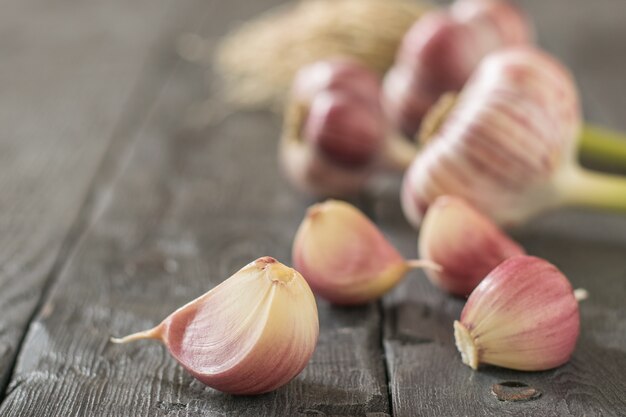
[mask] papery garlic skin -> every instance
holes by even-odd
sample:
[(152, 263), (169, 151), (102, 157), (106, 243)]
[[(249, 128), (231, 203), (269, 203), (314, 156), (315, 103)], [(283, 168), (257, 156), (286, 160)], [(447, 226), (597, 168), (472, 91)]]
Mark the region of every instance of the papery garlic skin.
[(578, 304), (569, 281), (556, 267), (543, 259), (527, 256), (516, 256), (505, 261), (490, 273), (471, 294), (462, 312), (460, 320), (454, 323), (456, 342), (464, 363), (476, 370), (481, 363), (524, 371), (539, 371), (555, 368), (567, 362), (573, 353), (579, 333), (580, 323)]
[(405, 175), (402, 192), (402, 204), (405, 215), (414, 226), (418, 226), (428, 206), (440, 195), (457, 195), (471, 203), (476, 208), (501, 224), (516, 224), (541, 210), (559, 205), (561, 201), (555, 182), (571, 168), (575, 166), (576, 139), (580, 130), (581, 118), (578, 95), (572, 76), (563, 66), (550, 56), (532, 47), (515, 47), (493, 53), (483, 61), (458, 98), (457, 103), (439, 129)]
[(196, 378), (210, 387), (230, 394), (258, 394), (271, 391), (287, 383), (302, 371), (312, 355), (317, 341), (319, 330), (318, 315), (315, 299), (307, 283), (297, 271), (282, 264), (270, 257), (263, 257), (249, 264), (225, 281), (204, 295), (182, 307), (173, 313), (154, 329), (116, 341), (123, 342), (143, 338), (156, 338), (162, 340), (176, 360)]
[(530, 43), (533, 39), (533, 31), (530, 24), (521, 11), (508, 1), (500, 0), (459, 0), (448, 10), (431, 11), (415, 23), (405, 36), (396, 58), (395, 64), (384, 79), (384, 102), (387, 115), (397, 128), (403, 131), (407, 136), (412, 137), (418, 132), (422, 118), (443, 93), (460, 91), (484, 56), (501, 48)]
[(334, 200), (330, 200), (323, 203), (312, 205), (298, 230), (294, 240), (292, 256), (295, 268), (301, 272), (315, 293), (336, 304), (359, 304), (378, 298), (402, 279), (409, 269), (405, 260), (366, 216), (350, 204)]
[(460, 198), (449, 196), (441, 196), (429, 208), (421, 226), (418, 244), (421, 259), (432, 261), (441, 266), (442, 270), (426, 269), (426, 274), (433, 283), (445, 291), (458, 296), (466, 296), (497, 266), (507, 258), (525, 253), (524, 249), (510, 238), (489, 219)]

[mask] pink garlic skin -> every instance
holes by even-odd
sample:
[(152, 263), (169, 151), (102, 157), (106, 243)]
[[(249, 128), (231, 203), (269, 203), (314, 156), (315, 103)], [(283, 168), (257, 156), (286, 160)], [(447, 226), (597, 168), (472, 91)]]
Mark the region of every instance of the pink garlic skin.
[(381, 82), (377, 75), (364, 65), (354, 59), (339, 57), (315, 62), (300, 69), (294, 78), (291, 95), (299, 101), (306, 103), (311, 102), (318, 93), (325, 91), (335, 91), (352, 95), (357, 99), (371, 105), (376, 108), (380, 107)]
[(564, 275), (553, 265), (542, 259), (529, 256), (516, 256), (505, 261), (489, 274), (471, 294), (461, 314), (460, 322), (471, 334), (478, 349), (478, 362), (492, 364), (518, 370), (537, 371), (555, 368), (567, 362), (573, 353), (580, 330), (580, 323), (578, 303), (574, 296), (572, 286)]
[(335, 304), (344, 305), (361, 304), (380, 297), (403, 277), (409, 269), (404, 258), (389, 242), (376, 226), (356, 208), (345, 202), (330, 200), (310, 207), (294, 239), (292, 254), (294, 268), (301, 273), (315, 293)]
[(575, 165), (576, 140), (582, 122), (577, 90), (572, 77), (566, 68), (549, 55), (529, 46), (503, 49), (485, 58), (460, 95), (456, 105), (420, 155), (415, 160), (405, 175), (402, 188), (402, 205), (406, 217), (417, 228), (427, 208), (439, 195), (455, 195), (463, 198), (483, 213), (501, 224), (517, 224), (543, 209), (558, 205), (559, 196), (550, 180)]
[(328, 92), (324, 91), (317, 94), (312, 101), (302, 135), (307, 140), (319, 148), (326, 157), (339, 164), (348, 167), (361, 167), (370, 163), (377, 157), (386, 136), (386, 124), (380, 111), (373, 110), (371, 106), (356, 99), (351, 95), (339, 92)]
[(293, 185), (306, 193), (318, 196), (338, 197), (356, 194), (363, 189), (376, 169), (388, 127), (380, 103), (380, 81), (375, 74), (359, 62), (346, 58), (337, 58), (331, 60), (317, 62), (300, 70), (296, 76), (292, 89), (291, 101), (287, 109), (285, 125), (279, 156), (287, 177)]
[(417, 21), (406, 34), (398, 53), (394, 67), (389, 71), (384, 81), (384, 107), (389, 119), (394, 125), (408, 136), (413, 137), (419, 129), (422, 119), (440, 96), (447, 92), (455, 92), (461, 89), (485, 55), (500, 48), (532, 42), (534, 37), (528, 20), (515, 6), (504, 0), (459, 0), (447, 11), (433, 11)]
[(452, 294), (459, 296), (468, 296), (481, 281), (497, 266), (503, 261), (513, 256), (526, 254), (524, 249), (510, 238), (490, 220), (461, 199), (453, 196), (441, 196), (429, 208), (421, 227), (418, 246), (421, 259), (430, 260), (441, 266), (443, 270), (425, 269), (426, 274), (435, 285)]

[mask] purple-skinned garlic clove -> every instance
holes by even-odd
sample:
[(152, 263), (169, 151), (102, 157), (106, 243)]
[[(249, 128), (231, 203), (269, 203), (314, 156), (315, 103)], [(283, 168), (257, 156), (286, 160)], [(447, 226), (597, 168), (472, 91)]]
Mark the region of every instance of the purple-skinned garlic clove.
[(333, 200), (317, 204), (309, 208), (305, 217), (298, 230), (293, 243), (292, 256), (295, 268), (302, 273), (314, 292), (333, 303), (343, 305), (360, 304), (379, 298), (401, 280), (410, 269), (420, 267), (439, 268), (433, 262), (414, 260), (408, 261), (396, 250), (380, 231), (363, 213), (349, 203)]
[(367, 68), (356, 61), (344, 58), (318, 62), (302, 69), (295, 78), (291, 96), (285, 114), (279, 157), (287, 178), (299, 189), (310, 194), (327, 197), (343, 197), (357, 194), (364, 189), (374, 175), (386, 170), (403, 171), (408, 167), (417, 152), (417, 148), (391, 130), (385, 118), (380, 102), (380, 79)]
[(445, 291), (458, 296), (468, 296), (483, 279), (490, 272), (503, 261), (513, 256), (525, 254), (524, 249), (510, 238), (494, 223), (463, 200), (452, 196), (441, 196), (429, 208), (421, 226), (418, 244), (420, 259), (429, 260), (441, 266), (441, 270), (426, 269), (426, 274), (433, 283)]
[(352, 96), (343, 93), (321, 92), (312, 100), (302, 134), (303, 138), (314, 146), (318, 147), (325, 156), (339, 164), (349, 167), (361, 167), (372, 162), (379, 154), (386, 136), (387, 126), (382, 114), (366, 104), (357, 100)]
[(298, 272), (269, 257), (262, 257), (249, 264), (207, 293), (175, 311), (155, 328), (119, 339), (111, 339), (116, 343), (124, 343), (142, 339), (156, 339), (163, 342), (174, 358), (197, 379), (214, 389), (233, 394), (258, 394), (274, 390), (287, 383), (303, 370), (314, 351), (319, 331), (318, 316), (315, 299), (307, 283)]
[(503, 262), (486, 277), (471, 294), (461, 314), (460, 320), (454, 323), (455, 340), (464, 363), (476, 370), (480, 364), (488, 364), (523, 371), (541, 371), (561, 366), (569, 360), (574, 350), (579, 333), (580, 323), (578, 302), (569, 281), (556, 267), (543, 259), (527, 256), (515, 256)]
[(507, 1), (501, 0), (459, 0), (447, 10), (438, 10), (430, 12), (416, 22), (406, 34), (400, 47), (394, 65), (385, 78), (384, 83), (384, 106), (389, 119), (410, 138), (418, 132), (422, 119), (443, 93), (460, 91), (484, 56), (501, 48), (532, 42), (533, 36), (530, 24), (521, 11)]
[(295, 77), (293, 82), (291, 96), (298, 101), (304, 103), (310, 103), (318, 93), (323, 92), (335, 91), (353, 96), (357, 100), (374, 108), (380, 108), (381, 81), (378, 76), (367, 67), (355, 59), (344, 57), (336, 57), (326, 60), (317, 61), (299, 70)]

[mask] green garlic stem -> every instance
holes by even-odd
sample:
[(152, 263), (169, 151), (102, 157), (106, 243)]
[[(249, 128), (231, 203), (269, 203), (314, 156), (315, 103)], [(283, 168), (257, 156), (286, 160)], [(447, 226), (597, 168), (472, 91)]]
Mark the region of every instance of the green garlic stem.
[(608, 164), (622, 167), (626, 167), (626, 134), (619, 132), (588, 124), (583, 127), (579, 141), (579, 154), (592, 160)]
[(569, 205), (582, 206), (617, 211), (626, 212), (626, 177), (608, 174), (587, 170), (577, 166), (573, 167), (563, 172), (557, 179), (556, 186), (561, 194), (564, 204)]

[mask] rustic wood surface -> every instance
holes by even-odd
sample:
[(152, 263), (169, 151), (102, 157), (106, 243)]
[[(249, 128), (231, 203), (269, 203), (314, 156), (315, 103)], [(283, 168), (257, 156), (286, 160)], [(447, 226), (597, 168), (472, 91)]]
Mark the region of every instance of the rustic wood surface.
[[(165, 1), (116, 1), (85, 3), (69, 1), (53, 4), (40, 0), (4, 1), (0, 15), (0, 221), (0, 369), (0, 399), (10, 375), (19, 344), (49, 282), (64, 263), (83, 226), (84, 216), (77, 215), (101, 197), (95, 193), (101, 180), (110, 173), (105, 171), (95, 180), (95, 174), (107, 149), (121, 156), (128, 124), (139, 123), (147, 101), (159, 90), (162, 78), (155, 81), (155, 72), (152, 67), (155, 47), (164, 48), (161, 37), (172, 30), (178, 19)], [(85, 199), (90, 188), (95, 199)]]
[[(124, 346), (110, 345), (108, 338), (153, 326), (175, 308), (211, 288), (250, 260), (267, 254), (289, 263), (291, 239), (309, 201), (290, 189), (278, 171), (275, 155), (280, 122), (268, 112), (237, 113), (200, 130), (186, 127), (188, 109), (208, 94), (205, 69), (178, 59), (174, 48), (181, 33), (190, 32), (215, 40), (237, 22), (282, 1), (109, 1), (104, 3), (68, 1), (53, 5), (39, 0), (9, 0), (0, 15), (0, 121), (3, 128), (0, 158), (0, 381), (0, 416), (295, 416), (299, 415), (436, 416), (609, 416), (626, 415), (626, 217), (565, 209), (545, 216), (514, 232), (530, 253), (550, 259), (566, 273), (576, 287), (586, 287), (591, 297), (581, 305), (582, 334), (572, 362), (554, 371), (522, 374), (488, 366), (477, 373), (462, 365), (454, 347), (451, 326), (464, 304), (436, 290), (421, 273), (413, 273), (381, 302), (358, 308), (335, 308), (320, 300), (321, 335), (314, 358), (300, 376), (276, 392), (256, 397), (232, 397), (207, 388), (187, 375), (157, 342), (147, 340)], [(621, 114), (626, 106), (625, 61), (626, 6), (617, 0), (525, 0), (518, 2), (534, 16), (541, 43), (572, 67), (580, 83), (588, 119), (626, 130)], [(358, 201), (407, 256), (415, 256), (416, 235), (402, 219), (394, 186)], [(524, 382), (542, 391), (542, 398), (524, 403), (499, 402), (491, 393), (491, 384), (508, 380)]]

